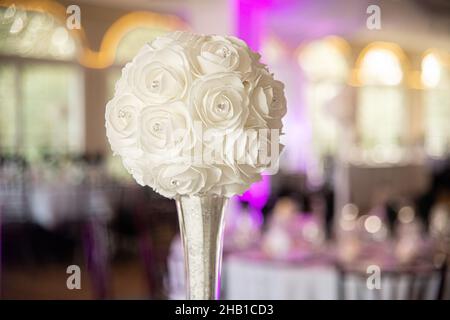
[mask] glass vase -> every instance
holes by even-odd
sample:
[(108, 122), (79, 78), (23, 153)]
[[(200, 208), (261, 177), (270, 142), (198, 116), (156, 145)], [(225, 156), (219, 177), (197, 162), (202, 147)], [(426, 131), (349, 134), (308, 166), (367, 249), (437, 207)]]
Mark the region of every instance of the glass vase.
[(192, 300), (215, 300), (219, 299), (220, 287), (220, 280), (224, 225), (224, 213), (228, 198), (222, 196), (205, 194), (197, 196), (179, 196), (176, 200), (182, 243), (184, 251), (185, 269), (185, 280), (187, 292), (187, 299)]

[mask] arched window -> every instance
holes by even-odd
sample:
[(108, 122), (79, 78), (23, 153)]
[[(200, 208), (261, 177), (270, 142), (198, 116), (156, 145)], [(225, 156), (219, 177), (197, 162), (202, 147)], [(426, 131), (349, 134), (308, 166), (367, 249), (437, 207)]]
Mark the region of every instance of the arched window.
[(337, 105), (331, 105), (328, 103), (339, 94), (344, 88), (347, 82), (349, 73), (349, 67), (346, 53), (348, 53), (348, 46), (344, 40), (336, 37), (327, 37), (327, 38), (309, 43), (299, 51), (298, 62), (304, 74), (305, 81), (304, 88), (304, 98), (306, 105), (308, 119), (311, 124), (312, 149), (314, 156), (314, 162), (308, 170), (314, 177), (309, 177), (318, 180), (322, 179), (326, 159), (335, 154), (338, 143), (338, 137), (337, 124), (333, 114), (337, 114), (329, 108), (341, 108)]
[(383, 43), (373, 43), (364, 49), (357, 61), (357, 79), (361, 86), (358, 91), (357, 102), (356, 123), (359, 149), (363, 151), (363, 155), (369, 156), (365, 159), (377, 162), (395, 162), (399, 160), (403, 146), (406, 123), (406, 116), (404, 106), (404, 91), (402, 85), (404, 77), (402, 62), (404, 58), (400, 48), (393, 44)]
[(2, 61), (0, 68), (0, 144), (0, 153), (22, 153), (31, 161), (44, 153), (52, 152), (63, 153), (81, 151), (84, 141), (82, 91), (82, 74), (79, 66), (74, 63), (78, 49), (77, 42), (69, 33), (62, 22), (48, 13), (29, 10), (13, 5), (7, 7), (0, 7), (0, 55)]
[(422, 62), (421, 79), (424, 87), (425, 123), (425, 150), (429, 156), (438, 158), (446, 156), (449, 153), (450, 147), (450, 87), (449, 70), (445, 68), (443, 55), (441, 55), (437, 52), (430, 51), (423, 57)]

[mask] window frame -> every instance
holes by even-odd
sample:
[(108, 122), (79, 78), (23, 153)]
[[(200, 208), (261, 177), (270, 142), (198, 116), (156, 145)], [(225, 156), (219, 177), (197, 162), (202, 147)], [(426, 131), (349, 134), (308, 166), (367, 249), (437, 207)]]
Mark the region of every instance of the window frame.
[[(14, 73), (14, 108), (15, 112), (14, 137), (14, 146), (11, 146), (10, 150), (17, 154), (26, 155), (26, 143), (24, 135), (26, 123), (24, 123), (24, 114), (23, 93), (22, 79), (25, 66), (40, 65), (63, 65), (74, 69), (77, 74), (77, 80), (80, 89), (78, 93), (79, 99), (76, 103), (80, 113), (80, 117), (84, 120), (85, 116), (84, 91), (85, 79), (84, 69), (80, 64), (73, 60), (63, 60), (43, 58), (24, 57), (0, 54), (0, 60), (2, 64), (12, 66)], [(78, 137), (79, 141), (77, 142), (79, 150), (70, 150), (71, 148), (70, 138), (66, 147), (66, 152), (82, 152), (85, 147), (85, 120), (79, 123), (81, 135)], [(0, 151), (6, 146), (0, 145)]]

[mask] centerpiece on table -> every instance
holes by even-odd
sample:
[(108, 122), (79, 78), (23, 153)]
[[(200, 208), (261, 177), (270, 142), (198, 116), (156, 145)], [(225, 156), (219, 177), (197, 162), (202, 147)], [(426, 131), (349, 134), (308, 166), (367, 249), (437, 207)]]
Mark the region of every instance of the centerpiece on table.
[(157, 38), (143, 47), (132, 61), (123, 68), (121, 77), (116, 84), (115, 94), (106, 107), (106, 133), (114, 153), (120, 156), (126, 169), (140, 185), (152, 187), (155, 191), (166, 197), (175, 199), (177, 208), (185, 255), (186, 280), (189, 299), (219, 299), (224, 212), (228, 197), (245, 192), (253, 182), (260, 181), (262, 172), (276, 172), (281, 145), (279, 141), (283, 125), (281, 120), (287, 111), (283, 84), (275, 79), (264, 64), (259, 61), (260, 55), (254, 52), (241, 40), (232, 36), (202, 35), (178, 31)]

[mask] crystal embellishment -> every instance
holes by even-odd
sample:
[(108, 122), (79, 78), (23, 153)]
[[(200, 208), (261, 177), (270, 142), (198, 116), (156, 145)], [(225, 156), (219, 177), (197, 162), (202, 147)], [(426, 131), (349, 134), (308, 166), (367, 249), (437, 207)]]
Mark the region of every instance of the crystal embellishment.
[(222, 54), (223, 58), (227, 58), (231, 53), (229, 48), (225, 47), (223, 47), (222, 50)]
[(121, 110), (120, 110), (118, 114), (119, 119), (120, 118), (124, 118), (128, 116), (128, 112)]
[(222, 102), (218, 104), (217, 104), (216, 108), (218, 112), (224, 112), (226, 108), (226, 103)]
[(153, 80), (151, 84), (151, 88), (154, 89), (158, 89), (160, 85), (160, 82), (157, 80)]
[(160, 123), (155, 123), (152, 128), (154, 132), (160, 132), (162, 129), (162, 127)]

